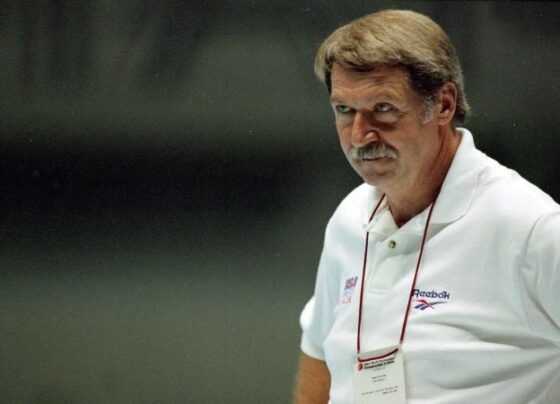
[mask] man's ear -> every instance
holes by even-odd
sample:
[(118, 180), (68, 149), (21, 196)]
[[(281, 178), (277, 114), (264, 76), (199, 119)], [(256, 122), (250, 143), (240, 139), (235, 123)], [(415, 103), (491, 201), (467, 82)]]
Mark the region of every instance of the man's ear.
[(452, 122), (453, 118), (454, 118), (457, 105), (457, 87), (455, 83), (451, 82), (447, 82), (439, 89), (437, 99), (436, 112), (436, 116), (439, 125), (447, 125)]

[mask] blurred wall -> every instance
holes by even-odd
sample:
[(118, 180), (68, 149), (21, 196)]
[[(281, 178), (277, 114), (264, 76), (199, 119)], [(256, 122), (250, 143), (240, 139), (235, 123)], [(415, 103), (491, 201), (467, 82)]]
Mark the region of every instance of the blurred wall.
[(258, 1), (251, 0), (181, 1), (31, 1), (0, 1), (1, 118), (0, 241), (0, 402), (113, 402), (284, 403), (290, 400), (299, 347), (298, 313), (311, 294), (325, 224), (341, 198), (360, 182), (340, 153), (325, 90), (312, 74), (313, 56), (322, 39), (338, 26), (358, 16), (387, 7), (410, 8), (430, 15), (447, 30), (462, 60), (468, 95), (475, 114), (467, 123), (480, 149), (516, 170), (559, 200), (557, 142), (560, 60), (559, 3), (526, 2)]

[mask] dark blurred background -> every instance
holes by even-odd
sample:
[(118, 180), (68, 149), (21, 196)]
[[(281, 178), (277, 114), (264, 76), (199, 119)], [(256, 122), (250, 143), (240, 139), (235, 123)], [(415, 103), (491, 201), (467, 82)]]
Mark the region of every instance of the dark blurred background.
[(299, 312), (312, 292), (325, 224), (340, 200), (361, 181), (347, 165), (339, 148), (325, 89), (312, 75), (313, 56), (322, 39), (341, 24), (364, 14), (388, 7), (413, 9), (430, 15), (447, 30), (463, 62), (467, 92), (475, 113), (467, 123), (480, 149), (515, 169), (559, 201), (559, 141), (560, 7), (558, 3), (517, 2), (265, 1), (250, 0), (176, 1), (34, 1), (0, 1), (0, 128), (1, 132), (0, 163), (0, 402), (43, 403), (130, 402), (289, 403), (299, 349)]

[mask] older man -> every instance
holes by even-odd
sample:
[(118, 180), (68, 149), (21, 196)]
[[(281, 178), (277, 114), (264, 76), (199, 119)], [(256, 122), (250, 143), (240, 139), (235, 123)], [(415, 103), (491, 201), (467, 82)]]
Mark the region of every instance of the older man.
[(296, 403), (399, 403), (560, 403), (560, 394), (560, 228), (560, 207), (539, 189), (476, 149), (470, 131), (458, 127), (469, 113), (459, 61), (445, 32), (428, 17), (409, 11), (387, 10), (358, 19), (336, 30), (322, 43), (316, 59), (316, 75), (327, 84), (342, 148), (351, 165), (365, 182), (346, 197), (328, 223), (314, 294), (302, 312), (302, 354), (296, 394)]

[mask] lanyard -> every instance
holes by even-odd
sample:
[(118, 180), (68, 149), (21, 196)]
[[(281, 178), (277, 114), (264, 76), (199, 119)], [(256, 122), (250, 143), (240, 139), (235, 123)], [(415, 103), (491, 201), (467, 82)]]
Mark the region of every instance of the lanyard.
[[(427, 233), (433, 210), (439, 194), (439, 191), (430, 208), (424, 229), (413, 280), (405, 313), (399, 341), (399, 347), (403, 343), (405, 335), (413, 292), (415, 288), (422, 257), (427, 236)], [(357, 353), (360, 354), (360, 337), (362, 324), (363, 300), (363, 295), (365, 280), (367, 262), (367, 258), (369, 239), (369, 230), (366, 233), (361, 284), (359, 303), (358, 319), (357, 342)], [(384, 357), (389, 356), (397, 352), (400, 349), (397, 347), (392, 351), (377, 357), (360, 359), (358, 356), (358, 361), (363, 362), (375, 359), (380, 359)], [(369, 219), (368, 224), (373, 219), (386, 195), (383, 194), (373, 211)]]

